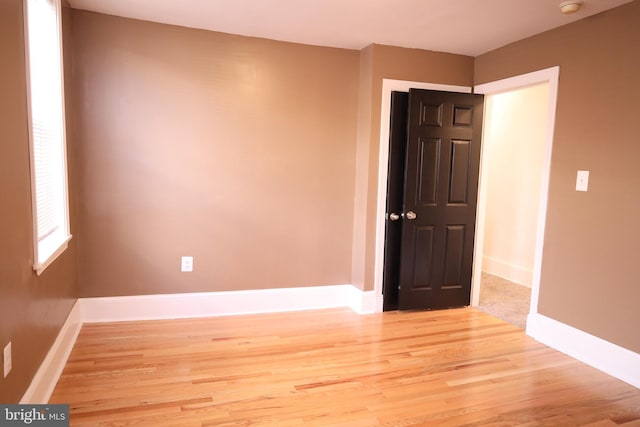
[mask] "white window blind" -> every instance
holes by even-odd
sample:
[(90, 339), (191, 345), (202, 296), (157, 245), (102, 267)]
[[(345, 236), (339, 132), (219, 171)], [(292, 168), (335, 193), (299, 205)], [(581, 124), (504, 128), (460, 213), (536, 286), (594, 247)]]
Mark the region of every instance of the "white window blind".
[(32, 181), (32, 188), (34, 215), (34, 268), (39, 275), (65, 248), (70, 237), (69, 233), (68, 212), (64, 122), (64, 111), (60, 9), (60, 0), (25, 0), (27, 14), (26, 19), (27, 60), (28, 68)]

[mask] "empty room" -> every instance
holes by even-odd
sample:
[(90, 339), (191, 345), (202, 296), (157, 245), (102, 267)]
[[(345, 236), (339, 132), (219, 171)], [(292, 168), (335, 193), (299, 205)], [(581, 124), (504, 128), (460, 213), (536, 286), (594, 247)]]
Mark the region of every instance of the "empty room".
[[(257, 425), (378, 426), (458, 425), (640, 426), (640, 288), (634, 256), (640, 253), (640, 200), (632, 198), (640, 184), (640, 137), (634, 134), (640, 110), (640, 0), (349, 1), (0, 0), (0, 346), (3, 360), (0, 387), (0, 425), (37, 425), (43, 413), (65, 425), (235, 426)], [(488, 277), (524, 294), (517, 323), (498, 313), (511, 310), (512, 298), (497, 290), (490, 311), (481, 303)], [(536, 113), (529, 98), (517, 110), (503, 100), (529, 89), (536, 90)]]

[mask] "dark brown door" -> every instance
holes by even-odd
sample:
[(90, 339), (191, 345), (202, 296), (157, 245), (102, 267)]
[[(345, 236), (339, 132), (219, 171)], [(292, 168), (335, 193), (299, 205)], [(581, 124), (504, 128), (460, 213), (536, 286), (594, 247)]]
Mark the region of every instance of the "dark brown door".
[(383, 311), (394, 310), (398, 309), (399, 274), (401, 251), (402, 226), (401, 215), (403, 207), (404, 181), (404, 174), (406, 157), (407, 132), (409, 97), (408, 92), (392, 92), (391, 97), (389, 151), (385, 238), (383, 277)]
[(469, 305), (471, 284), (477, 191), (479, 171), (483, 99), (482, 95), (465, 94), (411, 89), (409, 95), (409, 117), (403, 207), (400, 271), (399, 309), (439, 309)]

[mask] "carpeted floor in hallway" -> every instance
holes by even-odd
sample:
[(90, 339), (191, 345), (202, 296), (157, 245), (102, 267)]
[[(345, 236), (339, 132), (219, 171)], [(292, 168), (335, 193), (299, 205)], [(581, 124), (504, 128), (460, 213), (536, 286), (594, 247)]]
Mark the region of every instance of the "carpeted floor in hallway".
[(480, 302), (477, 308), (485, 312), (522, 328), (525, 328), (527, 314), (529, 313), (530, 299), (530, 289), (524, 286), (514, 283), (502, 278), (483, 272), (480, 293)]

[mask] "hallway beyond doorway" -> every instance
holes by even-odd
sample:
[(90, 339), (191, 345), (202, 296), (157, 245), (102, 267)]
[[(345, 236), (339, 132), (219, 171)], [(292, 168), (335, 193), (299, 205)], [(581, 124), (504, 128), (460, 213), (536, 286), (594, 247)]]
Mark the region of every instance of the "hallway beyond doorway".
[(499, 277), (483, 272), (482, 279), (479, 304), (478, 309), (515, 325), (524, 329), (526, 325), (526, 321), (529, 310), (531, 289)]

